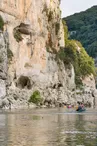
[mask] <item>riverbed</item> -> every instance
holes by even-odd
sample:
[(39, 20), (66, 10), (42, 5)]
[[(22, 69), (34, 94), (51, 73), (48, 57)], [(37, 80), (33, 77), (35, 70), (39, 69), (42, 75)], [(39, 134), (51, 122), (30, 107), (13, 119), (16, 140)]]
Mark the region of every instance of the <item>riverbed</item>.
[(57, 108), (41, 109), (37, 108), (37, 109), (22, 110), (4, 111), (0, 110), (0, 146), (97, 146), (97, 109), (88, 109), (84, 112), (80, 113), (75, 112), (74, 109)]

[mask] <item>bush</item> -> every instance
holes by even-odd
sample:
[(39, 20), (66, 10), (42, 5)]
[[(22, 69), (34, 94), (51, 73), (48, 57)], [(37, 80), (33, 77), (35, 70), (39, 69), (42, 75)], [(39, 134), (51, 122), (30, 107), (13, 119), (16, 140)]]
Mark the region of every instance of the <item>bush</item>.
[(74, 45), (74, 42), (70, 40), (68, 40), (68, 42), (65, 48), (61, 48), (57, 54), (57, 58), (61, 60), (66, 64), (73, 63), (71, 62), (76, 61), (77, 56), (76, 51), (76, 49)]
[(69, 34), (68, 32), (68, 28), (65, 21), (64, 20), (62, 21), (64, 28), (64, 35), (65, 45), (67, 43)]
[[(70, 40), (68, 44), (67, 44), (64, 52), (67, 56), (66, 58), (68, 59), (66, 60), (73, 64), (75, 72), (75, 82), (77, 86), (82, 85), (82, 80), (84, 77), (92, 74), (95, 75), (95, 71), (94, 60), (90, 57), (89, 56), (86, 52), (85, 50), (80, 43), (80, 42), (72, 40)], [(77, 47), (77, 45), (80, 49), (78, 52)]]
[(63, 61), (66, 64), (72, 64), (74, 66), (75, 74), (75, 82), (77, 86), (78, 87), (82, 86), (82, 80), (84, 77), (92, 74), (95, 75), (95, 71), (94, 60), (90, 57), (89, 56), (86, 52), (84, 48), (82, 46), (80, 42), (73, 40), (69, 40), (68, 37), (68, 30), (65, 22), (63, 22), (64, 26), (64, 30), (65, 34), (64, 36), (65, 42), (65, 47), (64, 49), (60, 49), (58, 53), (57, 54), (57, 60), (59, 59)]
[(60, 28), (60, 23), (58, 22), (56, 22), (55, 27), (55, 33), (57, 36)]
[(39, 91), (37, 90), (35, 91), (34, 91), (32, 95), (31, 95), (29, 100), (28, 101), (28, 102), (32, 102), (33, 103), (38, 104), (42, 102), (42, 99)]
[(23, 39), (20, 32), (19, 31), (19, 30), (14, 29), (14, 33), (13, 31), (14, 35), (14, 37), (18, 43), (19, 42), (23, 40)]
[(0, 14), (0, 30), (2, 30), (3, 32), (4, 21), (2, 17), (1, 16)]
[(7, 49), (7, 56), (10, 61), (12, 60), (13, 55), (12, 51), (8, 48)]
[(53, 17), (53, 12), (51, 11), (49, 11), (48, 16), (48, 22), (52, 21)]

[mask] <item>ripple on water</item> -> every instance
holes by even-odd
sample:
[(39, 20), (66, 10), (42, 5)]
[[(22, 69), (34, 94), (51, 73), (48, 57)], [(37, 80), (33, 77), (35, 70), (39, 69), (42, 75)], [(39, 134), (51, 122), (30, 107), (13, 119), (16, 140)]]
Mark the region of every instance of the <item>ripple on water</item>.
[(69, 111), (68, 112), (63, 109), (38, 109), (36, 110), (35, 109), (31, 110), (17, 111), (0, 114), (0, 146), (97, 146), (97, 119), (97, 115), (94, 113), (93, 115), (93, 111), (88, 111), (84, 113), (80, 114)]

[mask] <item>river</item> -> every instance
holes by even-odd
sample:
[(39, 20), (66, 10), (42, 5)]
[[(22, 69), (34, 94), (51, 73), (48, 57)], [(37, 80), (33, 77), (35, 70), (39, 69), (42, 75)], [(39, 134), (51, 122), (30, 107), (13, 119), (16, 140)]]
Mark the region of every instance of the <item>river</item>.
[(93, 109), (87, 109), (86, 112), (80, 113), (74, 112), (74, 110), (70, 109), (61, 108), (55, 109), (51, 108), (47, 109), (42, 109), (23, 110), (7, 111), (0, 111), (0, 146), (97, 146), (97, 110)]

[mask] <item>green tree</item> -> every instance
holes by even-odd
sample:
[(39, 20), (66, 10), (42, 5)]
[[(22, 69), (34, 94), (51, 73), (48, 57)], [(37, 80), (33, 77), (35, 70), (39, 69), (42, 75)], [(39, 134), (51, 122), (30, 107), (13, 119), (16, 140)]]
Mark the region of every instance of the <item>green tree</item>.
[[(75, 39), (81, 42), (83, 46), (86, 50), (89, 55), (90, 56), (94, 58), (97, 57), (97, 6), (94, 6), (89, 9), (83, 12), (77, 13), (73, 15), (67, 17), (62, 20), (65, 20), (66, 21), (69, 31), (70, 36), (68, 37), (71, 39)], [(71, 33), (72, 31), (76, 31), (76, 33)]]

